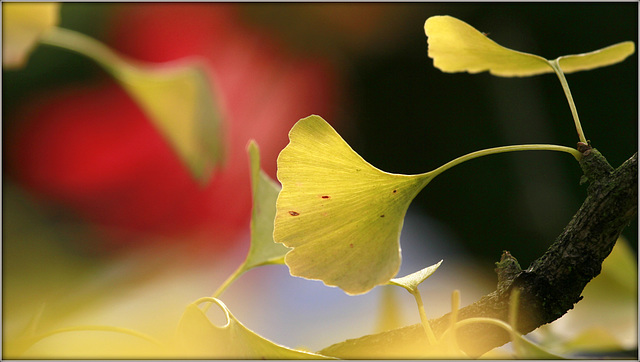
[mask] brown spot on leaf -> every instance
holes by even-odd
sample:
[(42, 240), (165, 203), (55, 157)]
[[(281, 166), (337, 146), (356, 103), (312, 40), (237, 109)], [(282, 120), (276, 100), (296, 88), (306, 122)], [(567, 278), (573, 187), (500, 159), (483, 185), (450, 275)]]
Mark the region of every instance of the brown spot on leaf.
[(379, 216), (382, 218), (383, 218), (386, 216), (383, 214)]
[(289, 214), (292, 216), (298, 216), (299, 214), (298, 212), (294, 211), (289, 211)]
[(396, 192), (397, 194), (397, 189), (394, 189), (392, 192), (395, 194)]
[(353, 249), (354, 245), (352, 243), (349, 245), (351, 249), (352, 247)]
[(322, 195), (324, 196), (320, 196), (324, 199), (328, 199), (331, 197), (327, 195)]

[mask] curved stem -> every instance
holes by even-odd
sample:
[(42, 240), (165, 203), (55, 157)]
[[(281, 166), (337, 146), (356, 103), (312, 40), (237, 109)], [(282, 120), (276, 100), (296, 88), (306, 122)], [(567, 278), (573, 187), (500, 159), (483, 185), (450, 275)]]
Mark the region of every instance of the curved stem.
[(162, 344), (157, 340), (152, 337), (140, 332), (139, 332), (125, 328), (110, 326), (88, 325), (90, 326), (82, 326), (62, 328), (48, 332), (33, 338), (31, 343), (34, 344), (45, 338), (58, 334), (70, 332), (94, 331), (111, 332), (125, 334), (143, 339), (156, 345), (161, 346)]
[(414, 297), (416, 301), (419, 311), (421, 321), (424, 329), (427, 335), (430, 345), (435, 345), (437, 341), (436, 337), (431, 328), (425, 311), (421, 296), (417, 288), (410, 292)]
[(509, 152), (535, 150), (542, 150), (566, 152), (571, 154), (579, 161), (582, 156), (578, 150), (564, 146), (545, 144), (531, 144), (527, 145), (518, 145), (506, 146), (491, 148), (473, 152), (457, 158), (425, 174), (430, 174), (432, 178), (452, 167), (469, 160), (488, 155)]
[(560, 67), (557, 59), (548, 61), (551, 66), (554, 70), (560, 81), (570, 107), (574, 120), (575, 125), (580, 141), (587, 144), (587, 140), (582, 129), (575, 104), (571, 94), (570, 89), (563, 72)]
[(88, 57), (95, 61), (107, 69), (112, 71), (116, 71), (116, 66), (123, 67), (127, 67), (127, 64), (114, 52), (105, 45), (94, 39), (81, 33), (67, 29), (55, 27), (40, 39), (41, 43), (59, 47), (73, 51)]
[[(223, 283), (212, 295), (211, 298), (217, 298), (242, 274), (247, 271), (246, 267), (246, 262), (238, 267)], [(205, 312), (209, 309), (211, 304), (209, 303), (202, 308)]]

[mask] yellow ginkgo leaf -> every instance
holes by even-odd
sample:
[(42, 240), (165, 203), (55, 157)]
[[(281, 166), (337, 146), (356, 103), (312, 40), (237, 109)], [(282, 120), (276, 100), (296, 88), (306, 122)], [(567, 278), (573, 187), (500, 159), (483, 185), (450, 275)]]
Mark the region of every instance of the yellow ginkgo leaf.
[(569, 55), (560, 57), (558, 61), (561, 68), (564, 73), (569, 73), (611, 65), (622, 61), (635, 52), (635, 44), (630, 41), (626, 41), (602, 49), (587, 53), (575, 55)]
[(91, 58), (111, 73), (137, 102), (195, 177), (203, 184), (207, 182), (216, 166), (223, 160), (224, 146), (223, 142), (222, 111), (220, 105), (216, 103), (217, 97), (202, 64), (196, 59), (187, 59), (172, 63), (152, 64), (137, 62), (120, 56), (101, 43), (87, 36), (70, 30), (56, 28), (41, 39), (44, 43), (61, 47), (74, 51)]
[(111, 67), (111, 72), (127, 90), (154, 122), (157, 127), (186, 164), (196, 178), (204, 182), (208, 180), (215, 166), (221, 161), (224, 148), (222, 142), (221, 116), (219, 107), (214, 106), (215, 95), (209, 84), (207, 75), (199, 64), (191, 62), (159, 67), (142, 66), (124, 63)]
[(434, 61), (434, 66), (444, 72), (463, 72), (476, 73), (489, 70), (491, 74), (508, 77), (517, 76), (526, 76), (554, 72), (546, 60), (539, 56), (512, 50), (499, 45), (465, 22), (450, 16), (432, 16), (426, 20), (424, 28), (428, 39), (428, 54)]
[(442, 262), (442, 260), (435, 264), (430, 266), (408, 275), (404, 277), (391, 279), (388, 284), (400, 286), (412, 293), (418, 288), (418, 285), (428, 278), (438, 269)]
[(2, 32), (3, 65), (5, 69), (16, 69), (24, 66), (29, 55), (36, 45), (40, 37), (46, 32), (58, 24), (59, 20), (59, 15), (60, 3), (2, 3)]
[[(470, 25), (460, 20), (450, 16), (434, 16), (427, 19), (425, 23), (425, 32), (428, 38), (429, 51), (429, 57), (433, 58), (435, 67), (445, 72), (464, 72), (475, 73), (487, 71), (494, 75), (508, 77), (520, 77), (555, 72), (548, 59), (539, 56), (509, 49), (498, 44)], [(563, 56), (558, 59), (563, 72), (568, 73), (583, 70), (587, 70), (614, 64), (623, 60), (634, 52), (634, 42), (624, 42), (589, 53)]]
[[(234, 317), (223, 302), (214, 298), (202, 298), (187, 307), (180, 321), (176, 332), (175, 349), (175, 358), (238, 359), (334, 359), (319, 354), (298, 350), (291, 349), (272, 342), (260, 336), (246, 327)], [(222, 310), (225, 315), (226, 323), (222, 326), (217, 326), (212, 323), (204, 312), (198, 305), (203, 302), (209, 302), (217, 304)]]
[(317, 115), (299, 120), (289, 133), (290, 142), (279, 155), (277, 176), (283, 187), (277, 199), (274, 233), (274, 240), (292, 248), (284, 258), (293, 276), (322, 280), (325, 284), (338, 287), (349, 294), (359, 294), (367, 292), (377, 285), (386, 284), (398, 271), (401, 261), (399, 237), (406, 211), (413, 198), (432, 178), (432, 174), (406, 175), (386, 173), (370, 165), (351, 148), (327, 122)]

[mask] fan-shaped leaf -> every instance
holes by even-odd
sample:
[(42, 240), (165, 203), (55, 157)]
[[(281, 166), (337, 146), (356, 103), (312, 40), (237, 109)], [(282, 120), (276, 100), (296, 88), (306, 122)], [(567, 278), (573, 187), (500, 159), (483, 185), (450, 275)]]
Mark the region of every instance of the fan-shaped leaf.
[(527, 76), (553, 72), (553, 70), (545, 59), (536, 55), (515, 51), (501, 46), (465, 22), (450, 16), (434, 16), (427, 19), (425, 23), (425, 32), (428, 38), (428, 54), (434, 61), (434, 66), (444, 72), (463, 72), (476, 73), (489, 70), (491, 74), (508, 77), (517, 76)]
[(137, 102), (143, 110), (147, 114), (194, 176), (203, 183), (208, 180), (215, 166), (223, 160), (224, 144), (221, 107), (215, 103), (217, 97), (202, 64), (196, 60), (187, 60), (159, 65), (136, 62), (117, 55), (106, 46), (87, 36), (70, 30), (58, 28), (43, 37), (43, 42), (75, 51), (94, 60), (114, 76)]
[(635, 52), (635, 45), (632, 41), (627, 41), (587, 53), (563, 56), (558, 59), (559, 65), (564, 73), (569, 73), (602, 67), (614, 64), (622, 61)]
[(290, 142), (278, 157), (278, 178), (283, 186), (277, 201), (274, 240), (294, 249), (284, 257), (292, 275), (312, 279), (318, 279), (331, 286), (337, 286), (349, 294), (365, 293), (377, 285), (387, 283), (398, 271), (401, 259), (399, 237), (406, 211), (413, 198), (432, 179), (430, 174), (408, 176), (383, 172), (369, 164), (352, 149), (327, 122), (318, 116), (310, 116), (299, 121), (289, 132)]
[[(539, 56), (509, 49), (498, 44), (465, 22), (450, 16), (432, 16), (425, 23), (425, 32), (428, 38), (429, 52), (429, 57), (433, 58), (435, 67), (445, 72), (464, 72), (475, 73), (486, 71), (498, 76), (511, 77), (529, 76), (554, 72), (548, 60)], [(558, 58), (561, 69), (565, 73), (587, 70), (614, 64), (620, 62), (633, 53), (635, 47), (633, 42), (623, 42), (598, 50), (588, 53), (573, 55), (568, 55)]]

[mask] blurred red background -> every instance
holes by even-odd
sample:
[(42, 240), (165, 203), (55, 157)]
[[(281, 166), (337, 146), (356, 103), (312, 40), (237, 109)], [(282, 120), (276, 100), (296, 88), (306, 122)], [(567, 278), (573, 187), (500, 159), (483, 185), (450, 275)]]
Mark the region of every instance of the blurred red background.
[(298, 55), (281, 43), (266, 29), (248, 25), (242, 21), (235, 4), (124, 4), (119, 6), (108, 27), (107, 44), (122, 54), (137, 60), (155, 63), (196, 56), (204, 59), (208, 67), (209, 79), (221, 93), (217, 102), (223, 109), (225, 127), (226, 159), (223, 166), (216, 170), (210, 182), (203, 187), (195, 181), (173, 151), (138, 106), (115, 81), (106, 76), (92, 83), (51, 90), (39, 95), (38, 102), (25, 104), (17, 116), (21, 119), (9, 145), (9, 171), (19, 182), (39, 199), (55, 207), (65, 207), (79, 217), (96, 225), (104, 236), (99, 244), (86, 246), (97, 251), (114, 250), (153, 243), (179, 243), (196, 251), (222, 250), (248, 230), (251, 205), (249, 170), (245, 148), (249, 139), (255, 139), (261, 150), (263, 169), (275, 179), (275, 162), (278, 152), (288, 143), (287, 132), (296, 121), (311, 114), (319, 114), (331, 121), (334, 110), (336, 79), (332, 64), (325, 58)]

